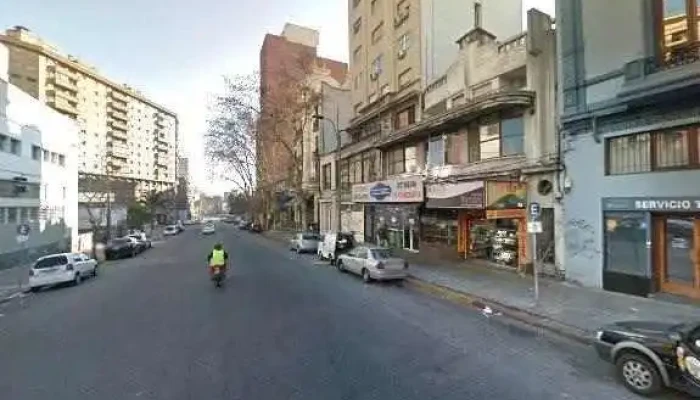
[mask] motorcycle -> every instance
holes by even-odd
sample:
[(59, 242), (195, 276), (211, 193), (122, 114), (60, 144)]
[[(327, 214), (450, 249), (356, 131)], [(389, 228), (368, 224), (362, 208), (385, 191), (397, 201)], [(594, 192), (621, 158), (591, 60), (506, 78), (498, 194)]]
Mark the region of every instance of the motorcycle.
[(213, 267), (212, 274), (212, 281), (214, 281), (216, 287), (222, 287), (225, 276), (225, 273), (222, 267)]

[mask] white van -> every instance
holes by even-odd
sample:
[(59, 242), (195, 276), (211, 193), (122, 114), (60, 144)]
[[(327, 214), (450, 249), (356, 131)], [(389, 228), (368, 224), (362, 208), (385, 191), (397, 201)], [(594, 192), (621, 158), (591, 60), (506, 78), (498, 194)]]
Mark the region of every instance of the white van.
[(318, 256), (323, 260), (330, 260), (331, 264), (334, 264), (340, 254), (343, 254), (355, 247), (355, 239), (353, 233), (343, 232), (331, 232), (324, 235), (323, 241), (318, 245)]

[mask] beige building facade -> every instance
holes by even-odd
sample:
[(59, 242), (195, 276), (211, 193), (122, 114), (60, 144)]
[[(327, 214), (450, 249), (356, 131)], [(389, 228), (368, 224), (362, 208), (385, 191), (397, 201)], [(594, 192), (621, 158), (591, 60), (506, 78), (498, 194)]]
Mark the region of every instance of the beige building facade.
[(134, 195), (139, 197), (152, 190), (161, 191), (174, 188), (176, 180), (178, 121), (176, 114), (146, 98), (133, 88), (112, 81), (100, 74), (97, 70), (72, 56), (63, 53), (24, 27), (17, 26), (6, 31), (0, 39), (9, 49), (9, 81), (13, 84), (54, 109), (76, 121), (79, 127), (78, 169), (81, 174), (107, 176), (132, 182), (135, 189)]

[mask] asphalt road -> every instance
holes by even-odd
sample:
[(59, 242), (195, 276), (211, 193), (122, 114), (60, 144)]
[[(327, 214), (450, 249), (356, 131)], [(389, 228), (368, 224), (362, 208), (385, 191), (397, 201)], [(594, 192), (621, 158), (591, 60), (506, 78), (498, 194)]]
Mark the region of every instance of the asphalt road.
[[(542, 336), (497, 317), (486, 318), (478, 312), (420, 294), (400, 285), (364, 284), (358, 279), (313, 262), (311, 256), (299, 256), (260, 236), (223, 227), (213, 237), (200, 237), (195, 227), (140, 256), (104, 265), (99, 277), (80, 286), (48, 290), (0, 306), (0, 400), (163, 399), (250, 399), (388, 400), (513, 399), (636, 399), (610, 377), (610, 367), (596, 359), (591, 349)], [(223, 290), (214, 289), (206, 276), (205, 255), (217, 239), (223, 241), (232, 257), (233, 270)]]

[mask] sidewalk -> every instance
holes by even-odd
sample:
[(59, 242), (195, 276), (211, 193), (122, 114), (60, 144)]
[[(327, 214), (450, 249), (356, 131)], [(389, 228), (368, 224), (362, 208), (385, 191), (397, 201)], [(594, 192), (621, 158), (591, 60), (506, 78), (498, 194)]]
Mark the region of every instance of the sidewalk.
[(512, 272), (495, 269), (467, 262), (451, 265), (429, 265), (415, 255), (405, 254), (411, 263), (410, 270), (412, 277), (437, 289), (460, 294), (473, 303), (485, 305), (529, 324), (552, 330), (583, 342), (590, 342), (598, 328), (608, 323), (624, 320), (655, 320), (679, 323), (690, 320), (700, 320), (700, 308), (689, 304), (678, 304), (649, 298), (645, 298), (578, 286), (541, 277), (539, 283), (539, 302), (535, 305), (533, 287), (533, 276), (522, 276)]
[[(28, 266), (23, 267), (16, 267), (4, 270), (0, 270), (0, 303), (1, 303), (17, 295), (22, 291), (28, 289)], [(20, 282), (21, 284), (21, 290), (20, 287)]]

